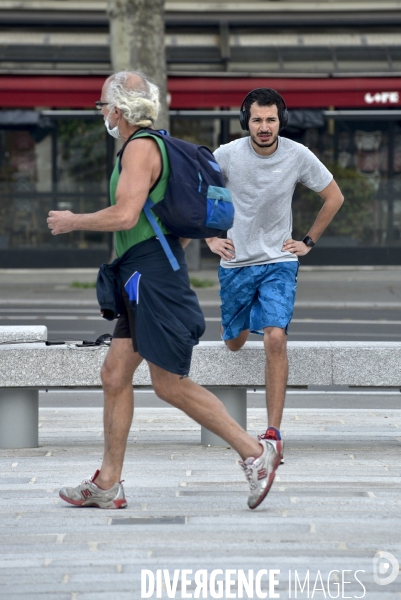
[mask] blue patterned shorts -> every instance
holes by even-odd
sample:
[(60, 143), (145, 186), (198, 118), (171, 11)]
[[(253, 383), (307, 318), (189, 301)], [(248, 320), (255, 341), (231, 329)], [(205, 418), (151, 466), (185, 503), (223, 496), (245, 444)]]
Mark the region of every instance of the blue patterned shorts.
[(267, 327), (278, 327), (287, 330), (293, 314), (297, 285), (297, 277), (299, 265), (298, 261), (282, 262), (233, 268), (219, 268), (220, 290), (223, 332), (222, 339), (227, 340), (237, 338), (242, 331), (250, 329), (251, 333), (263, 334), (263, 329)]

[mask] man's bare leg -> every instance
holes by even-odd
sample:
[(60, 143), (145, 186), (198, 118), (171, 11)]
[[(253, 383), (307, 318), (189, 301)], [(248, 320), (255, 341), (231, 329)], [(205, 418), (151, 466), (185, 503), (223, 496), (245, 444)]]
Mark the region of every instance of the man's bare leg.
[(266, 400), (268, 419), (268, 426), (273, 427), (279, 430), (281, 423), (284, 406), (285, 396), (288, 376), (287, 337), (284, 329), (276, 327), (268, 327), (264, 329), (264, 343), (266, 354)]
[(249, 336), (250, 331), (249, 330), (244, 330), (240, 333), (238, 337), (233, 339), (228, 340), (224, 340), (224, 341), (228, 348), (232, 351), (237, 351), (241, 349), (246, 342)]
[(172, 405), (180, 409), (197, 422), (225, 440), (230, 446), (236, 450), (243, 460), (249, 457), (258, 457), (262, 451), (260, 443), (243, 430), (240, 425), (233, 420), (220, 400), (210, 392), (188, 378), (184, 378), (166, 371), (153, 364), (149, 363), (153, 387), (158, 396)]
[(102, 488), (108, 489), (121, 479), (122, 468), (126, 449), (126, 444), (133, 418), (134, 404), (132, 380), (134, 372), (142, 360), (139, 354), (134, 352), (131, 339), (120, 339), (114, 338), (112, 342), (101, 371), (101, 376), (104, 393), (104, 454), (101, 468), (95, 483)]
[[(288, 377), (287, 336), (284, 329), (276, 327), (268, 327), (264, 329), (264, 343), (266, 355), (265, 382), (266, 380), (266, 402), (268, 418), (268, 425), (279, 430), (281, 423), (284, 406), (286, 389)], [(231, 351), (237, 351), (241, 349), (249, 337), (249, 330), (243, 330), (237, 338), (224, 341)]]
[[(96, 477), (96, 481), (85, 481), (75, 488), (62, 488), (59, 494), (62, 499), (77, 506), (97, 506), (101, 508), (124, 508), (127, 504), (120, 480), (128, 435), (133, 415), (132, 375), (142, 359), (129, 348), (130, 340), (114, 340), (102, 371), (102, 378), (105, 394), (105, 410), (104, 414), (105, 436), (105, 450), (101, 471)], [(157, 395), (183, 411), (196, 421), (227, 441), (238, 453), (244, 462), (241, 465), (250, 486), (248, 501), (249, 508), (254, 509), (264, 500), (274, 481), (276, 470), (280, 463), (281, 441), (256, 441), (232, 419), (221, 402), (211, 393), (189, 379), (168, 372), (148, 362), (154, 389)]]

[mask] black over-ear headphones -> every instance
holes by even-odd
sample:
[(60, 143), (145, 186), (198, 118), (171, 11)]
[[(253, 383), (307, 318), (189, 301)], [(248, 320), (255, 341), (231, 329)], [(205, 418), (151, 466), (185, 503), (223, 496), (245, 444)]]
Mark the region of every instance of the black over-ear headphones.
[(239, 117), (241, 128), (246, 131), (249, 131), (249, 126), (248, 126), (250, 115), (249, 108), (246, 108), (246, 102), (249, 96), (255, 92), (264, 91), (270, 92), (273, 100), (277, 100), (277, 102), (272, 102), (277, 105), (278, 110), (278, 114), (280, 125), (280, 131), (286, 127), (288, 123), (288, 110), (285, 102), (281, 95), (275, 90), (268, 88), (257, 88), (252, 90), (246, 95), (241, 104), (240, 112)]

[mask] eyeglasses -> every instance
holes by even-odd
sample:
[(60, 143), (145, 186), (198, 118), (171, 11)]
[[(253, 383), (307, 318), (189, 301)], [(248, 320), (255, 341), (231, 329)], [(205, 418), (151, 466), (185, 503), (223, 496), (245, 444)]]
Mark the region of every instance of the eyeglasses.
[(103, 106), (106, 106), (110, 103), (105, 102), (97, 101), (95, 102), (95, 106), (97, 110), (101, 110)]

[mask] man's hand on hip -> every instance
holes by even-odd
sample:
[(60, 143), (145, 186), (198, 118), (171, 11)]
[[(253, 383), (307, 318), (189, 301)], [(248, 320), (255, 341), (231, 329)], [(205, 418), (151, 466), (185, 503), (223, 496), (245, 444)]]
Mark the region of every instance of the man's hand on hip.
[(223, 239), (216, 237), (208, 238), (205, 240), (209, 247), (212, 252), (218, 254), (222, 258), (227, 261), (231, 260), (231, 259), (235, 258), (235, 249), (232, 240), (228, 239)]
[(75, 215), (70, 211), (49, 211), (47, 220), (48, 226), (51, 231), (52, 235), (56, 235), (70, 232), (74, 230), (74, 219)]
[(284, 251), (288, 251), (296, 255), (297, 256), (303, 256), (307, 254), (308, 254), (311, 249), (311, 247), (306, 246), (306, 244), (302, 241), (298, 241), (291, 239), (287, 240), (286, 240), (283, 246), (282, 250)]

